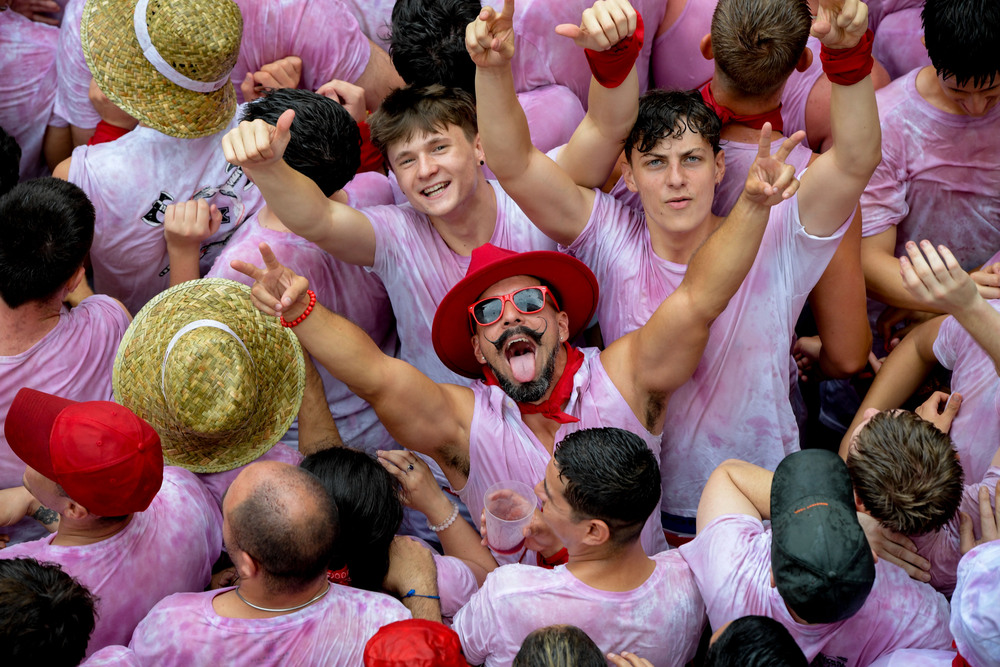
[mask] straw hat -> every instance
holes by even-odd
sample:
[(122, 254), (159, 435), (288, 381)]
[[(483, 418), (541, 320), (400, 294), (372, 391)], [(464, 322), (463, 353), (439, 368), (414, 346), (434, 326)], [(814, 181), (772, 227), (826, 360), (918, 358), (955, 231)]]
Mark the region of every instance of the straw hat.
[(231, 280), (205, 279), (183, 283), (160, 293), (138, 313), (122, 339), (114, 365), (112, 381), (116, 400), (150, 423), (160, 436), (165, 462), (196, 472), (220, 472), (252, 462), (273, 446), (287, 430), (299, 411), (305, 384), (304, 359), (295, 334), (252, 306), (249, 287)]
[(476, 359), (470, 340), (471, 335), (468, 308), (490, 286), (506, 278), (522, 274), (536, 277), (544, 284), (554, 290), (559, 306), (569, 316), (569, 340), (573, 339), (587, 326), (597, 306), (599, 293), (596, 277), (584, 263), (574, 257), (554, 251), (536, 251), (519, 253), (486, 244), (473, 250), (466, 276), (445, 295), (438, 306), (432, 325), (432, 341), (436, 352), (444, 364), (453, 371), (466, 377), (481, 378), (483, 365)]
[(234, 117), (236, 106), (235, 90), (229, 78), (238, 56), (242, 33), (242, 18), (239, 8), (229, 0), (88, 0), (82, 13), (81, 40), (86, 61), (99, 88), (119, 107), (146, 125), (173, 137), (190, 138), (210, 135), (223, 130)]

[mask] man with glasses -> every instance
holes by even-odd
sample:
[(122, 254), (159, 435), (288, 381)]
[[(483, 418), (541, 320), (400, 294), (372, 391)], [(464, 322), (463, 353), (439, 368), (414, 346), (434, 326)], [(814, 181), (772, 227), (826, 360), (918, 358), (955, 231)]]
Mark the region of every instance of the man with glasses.
[[(673, 390), (688, 378), (702, 355), (711, 321), (720, 314), (752, 265), (772, 205), (793, 195), (798, 183), (783, 161), (793, 146), (789, 141), (773, 157), (765, 140), (741, 197), (727, 221), (706, 241), (703, 251), (696, 254), (682, 285), (662, 304), (646, 325), (602, 350), (579, 350), (569, 344), (587, 325), (597, 304), (598, 290), (595, 276), (578, 260), (550, 250), (516, 254), (487, 244), (473, 251), (468, 273), (441, 301), (433, 321), (432, 339), (439, 358), (454, 372), (482, 380), (469, 387), (434, 382), (414, 367), (383, 354), (365, 333), (350, 322), (310, 302), (307, 280), (279, 264), (267, 246), (261, 245), (265, 269), (234, 261), (234, 267), (255, 279), (254, 302), (264, 313), (282, 315), (316, 359), (372, 406), (398, 443), (436, 459), (451, 485), (476, 516), (483, 510), (483, 492), (496, 481), (517, 480), (533, 485), (542, 478), (556, 442), (569, 433), (584, 428), (612, 426), (635, 432), (657, 455), (666, 404)], [(643, 529), (643, 547), (652, 555), (666, 546), (655, 519)], [(561, 550), (557, 539), (547, 539), (545, 545), (534, 539), (528, 544), (544, 557)], [(432, 524), (446, 523), (450, 517), (427, 517)]]

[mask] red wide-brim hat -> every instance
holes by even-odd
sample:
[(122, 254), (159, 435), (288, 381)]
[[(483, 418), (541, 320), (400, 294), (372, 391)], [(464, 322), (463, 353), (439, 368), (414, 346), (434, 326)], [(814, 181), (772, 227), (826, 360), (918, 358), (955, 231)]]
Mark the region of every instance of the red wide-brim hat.
[(538, 251), (519, 253), (486, 244), (473, 250), (470, 265), (465, 277), (445, 295), (437, 309), (432, 326), (432, 339), (436, 353), (447, 367), (458, 374), (472, 378), (482, 378), (482, 364), (476, 359), (470, 340), (471, 334), (468, 309), (487, 288), (500, 281), (513, 276), (524, 275), (536, 277), (554, 292), (560, 309), (568, 314), (570, 339), (576, 337), (588, 324), (597, 306), (599, 293), (598, 282), (592, 271), (578, 259), (562, 253), (551, 251)]

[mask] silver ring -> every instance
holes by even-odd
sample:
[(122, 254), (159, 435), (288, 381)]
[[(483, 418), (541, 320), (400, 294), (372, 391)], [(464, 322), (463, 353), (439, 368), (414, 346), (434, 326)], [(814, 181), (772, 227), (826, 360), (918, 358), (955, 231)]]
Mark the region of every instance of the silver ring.
[(414, 470), (414, 466), (413, 464), (409, 464), (407, 467), (408, 472), (409, 471), (413, 471)]

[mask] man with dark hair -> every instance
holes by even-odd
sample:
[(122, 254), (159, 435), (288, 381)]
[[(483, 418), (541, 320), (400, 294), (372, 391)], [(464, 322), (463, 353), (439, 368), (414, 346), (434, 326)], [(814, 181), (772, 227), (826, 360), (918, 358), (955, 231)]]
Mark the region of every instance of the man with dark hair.
[[(923, 6), (924, 38), (932, 65), (909, 72), (879, 92), (879, 115), (883, 130), (883, 159), (861, 199), (863, 219), (862, 263), (870, 297), (869, 320), (891, 350), (892, 328), (906, 320), (915, 325), (929, 318), (919, 311), (942, 312), (933, 306), (916, 299), (903, 287), (896, 258), (905, 254), (906, 244), (931, 239), (950, 248), (962, 268), (972, 273), (985, 298), (1000, 298), (1000, 275), (977, 271), (1000, 247), (1000, 207), (996, 195), (1000, 174), (1000, 41), (1000, 5), (990, 0), (928, 0)], [(885, 324), (875, 325), (880, 315)]]
[[(402, 0), (393, 6), (389, 53), (397, 70), (407, 84), (424, 86), (436, 83), (462, 89), (475, 97), (475, 65), (465, 49), (465, 27), (475, 20), (482, 8), (481, 0)], [(518, 98), (527, 115), (533, 143), (545, 152), (566, 143), (584, 116), (584, 110), (580, 100), (572, 90), (556, 83), (518, 80)], [(549, 43), (563, 38), (553, 34), (544, 41)]]
[[(386, 354), (393, 355), (398, 345), (388, 293), (378, 278), (359, 266), (340, 261), (311, 242), (292, 233), (266, 203), (229, 238), (204, 276), (229, 279), (250, 284), (245, 275), (230, 268), (233, 260), (253, 261), (259, 254), (259, 243), (268, 242), (279, 259), (309, 278), (322, 305), (342, 313), (365, 330)], [(243, 107), (243, 120), (275, 123), (284, 111), (291, 108), (297, 113), (285, 155), (288, 165), (317, 185), (325, 197), (347, 205), (352, 199), (343, 189), (358, 169), (360, 136), (356, 123), (342, 105), (317, 93), (294, 89), (277, 89)], [(201, 277), (200, 260), (220, 228), (222, 213), (203, 198), (168, 206), (164, 216), (164, 234), (169, 255), (171, 286)], [(329, 406), (345, 444), (373, 453), (377, 450), (398, 448), (379, 422), (374, 410), (322, 367), (318, 367)], [(298, 438), (297, 425), (282, 440), (294, 446)]]
[[(194, 474), (181, 468), (164, 467), (160, 438), (150, 425), (126, 408), (110, 401), (77, 402), (30, 389), (21, 389), (13, 401), (4, 424), (4, 433), (13, 451), (27, 464), (23, 480), (22, 508), (35, 499), (59, 517), (58, 531), (50, 537), (0, 549), (0, 560), (25, 556), (60, 564), (66, 572), (84, 584), (96, 598), (97, 624), (86, 650), (88, 655), (106, 646), (126, 643), (140, 619), (164, 596), (183, 591), (203, 590), (210, 580), (212, 566), (221, 551), (221, 523), (216, 502)], [(16, 518), (20, 514), (9, 496), (4, 501), (4, 515)]]
[[(47, 178), (21, 183), (0, 199), (0, 362), (5, 370), (0, 375), (0, 428), (18, 391), (26, 386), (77, 400), (109, 400), (112, 394), (111, 375), (115, 353), (131, 318), (121, 305), (110, 297), (99, 295), (76, 301), (74, 290), (84, 282), (84, 262), (94, 234), (94, 209), (84, 192), (68, 182)], [(25, 466), (10, 449), (4, 435), (0, 432), (0, 489), (20, 489)], [(35, 539), (48, 533), (32, 518), (3, 529), (13, 543)], [(52, 523), (51, 513), (42, 512), (35, 517)], [(76, 305), (70, 310), (63, 302), (71, 298)]]
[(302, 468), (268, 460), (248, 465), (231, 484), (223, 501), (223, 534), (226, 547), (239, 575), (238, 586), (217, 591), (172, 595), (155, 606), (135, 630), (129, 645), (141, 665), (232, 664), (240, 663), (341, 665), (360, 664), (365, 643), (382, 625), (411, 617), (405, 606), (385, 595), (332, 584), (326, 578), (327, 567), (339, 530), (337, 508), (317, 478)]
[(5, 656), (16, 664), (43, 664), (47, 667), (75, 667), (83, 660), (89, 639), (94, 627), (96, 601), (88, 590), (55, 564), (38, 562), (30, 557), (0, 560), (0, 638)]
[[(626, 160), (621, 163), (624, 182), (643, 204), (640, 211), (607, 194), (578, 186), (561, 168), (529, 144), (521, 111), (513, 95), (509, 61), (516, 45), (508, 28), (512, 21), (512, 2), (499, 14), (486, 8), (467, 34), (467, 47), (478, 65), (477, 86), (483, 143), (490, 166), (505, 189), (539, 228), (594, 270), (604, 293), (597, 312), (605, 342), (613, 341), (639, 328), (682, 281), (694, 251), (725, 220), (712, 213), (714, 190), (725, 174), (725, 157), (718, 144), (720, 121), (696, 93), (649, 92), (641, 98), (632, 129), (622, 126), (620, 134), (582, 126), (574, 137), (598, 134), (609, 147), (625, 139)], [(871, 78), (861, 69), (837, 87), (832, 108), (837, 134), (835, 145), (804, 173), (800, 190), (773, 208), (761, 249), (762, 253), (727, 309), (713, 322), (706, 352), (691, 381), (684, 384), (667, 407), (661, 462), (664, 527), (681, 540), (694, 533), (694, 515), (703, 485), (716, 465), (729, 456), (750, 459), (770, 469), (798, 445), (797, 425), (788, 398), (793, 328), (805, 299), (834, 254), (863, 189), (879, 160), (879, 132)], [(813, 26), (832, 52), (857, 47), (868, 26), (863, 2), (828, 0)], [(622, 102), (621, 119), (636, 105), (628, 80), (612, 92)], [(771, 151), (771, 123), (765, 122), (756, 133), (758, 157)], [(802, 138), (799, 133), (781, 143), (785, 157)]]
[[(698, 537), (679, 549), (694, 573), (713, 627), (721, 628), (726, 622), (748, 615), (764, 615), (779, 621), (792, 635), (810, 663), (863, 667), (884, 653), (902, 648), (946, 648), (952, 640), (947, 630), (948, 604), (944, 596), (922, 583), (914, 582), (899, 567), (875, 560), (857, 517), (850, 477), (843, 461), (833, 452), (815, 449), (792, 453), (781, 462), (774, 473), (745, 462), (728, 460), (713, 472), (702, 496), (698, 514)], [(770, 519), (771, 528), (765, 528), (762, 521)]]
[(453, 619), (468, 660), (489, 666), (511, 664), (529, 633), (557, 622), (579, 626), (604, 652), (630, 650), (659, 666), (682, 666), (694, 657), (704, 623), (704, 607), (689, 569), (677, 551), (665, 551), (648, 558), (638, 541), (641, 529), (658, 504), (660, 479), (657, 459), (638, 435), (616, 428), (589, 428), (568, 434), (556, 447), (536, 492), (542, 503), (540, 517), (545, 529), (555, 535), (567, 550), (568, 564), (551, 570), (518, 564), (504, 566), (489, 574), (483, 586)]
[(807, 662), (804, 655), (787, 629), (772, 618), (751, 615), (736, 619), (724, 625), (712, 635), (704, 663), (705, 667), (807, 667)]

